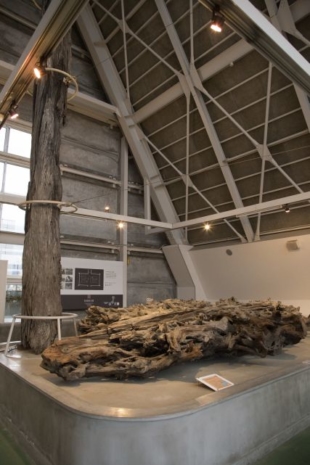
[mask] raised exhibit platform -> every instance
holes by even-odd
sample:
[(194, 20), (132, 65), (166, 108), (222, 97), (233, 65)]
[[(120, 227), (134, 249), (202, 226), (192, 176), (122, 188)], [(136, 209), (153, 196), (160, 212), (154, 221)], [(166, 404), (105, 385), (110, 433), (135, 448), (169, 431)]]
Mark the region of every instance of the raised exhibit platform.
[[(249, 464), (292, 436), (310, 425), (310, 366), (306, 363), (310, 358), (310, 336), (297, 345), (284, 350), (281, 355), (264, 359), (249, 356), (195, 362), (174, 367), (160, 373), (152, 379), (120, 381), (94, 379), (70, 384), (40, 368), (40, 357), (20, 351), (21, 358), (7, 358), (0, 355), (0, 406), (1, 416), (38, 465), (202, 465), (244, 465)], [(195, 377), (216, 373), (231, 381), (236, 385), (216, 393), (196, 382)]]

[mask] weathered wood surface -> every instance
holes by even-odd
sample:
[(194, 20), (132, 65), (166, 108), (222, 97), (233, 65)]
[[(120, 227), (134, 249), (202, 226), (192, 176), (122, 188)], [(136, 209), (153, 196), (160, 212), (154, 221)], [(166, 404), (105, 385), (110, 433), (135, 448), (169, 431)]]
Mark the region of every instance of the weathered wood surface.
[(133, 376), (146, 377), (177, 363), (224, 354), (240, 355), (251, 354), (263, 357), (277, 353), (286, 345), (295, 344), (305, 337), (307, 330), (302, 316), (297, 308), (285, 306), (278, 302), (265, 301), (242, 303), (231, 299), (220, 301), (214, 304), (202, 301), (191, 301), (169, 300), (151, 305), (141, 305), (119, 310), (90, 307), (86, 318), (80, 324), (81, 336), (60, 340), (45, 350), (42, 355), (42, 367), (69, 381), (91, 376), (112, 377), (120, 379)]
[[(59, 211), (57, 205), (33, 204), (26, 212), (24, 251), (23, 255), (23, 276), (22, 315), (60, 315), (62, 311), (60, 294), (61, 266), (60, 262)], [(62, 200), (62, 188), (59, 158), (61, 135), (61, 130), (66, 110), (67, 87), (63, 81), (63, 75), (49, 71), (35, 86), (34, 93), (32, 145), (30, 168), (30, 179), (27, 200)], [(44, 321), (22, 320), (22, 343), (25, 348), (31, 347), (35, 353), (40, 353), (55, 340), (57, 332), (56, 321)], [(71, 53), (71, 44), (69, 32), (45, 63), (47, 66), (68, 71)], [(49, 2), (44, 1), (44, 10)]]

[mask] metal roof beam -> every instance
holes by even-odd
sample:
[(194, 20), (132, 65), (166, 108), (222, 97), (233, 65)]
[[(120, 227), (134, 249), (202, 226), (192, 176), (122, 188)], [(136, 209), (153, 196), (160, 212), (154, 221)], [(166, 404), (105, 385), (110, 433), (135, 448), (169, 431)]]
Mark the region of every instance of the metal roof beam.
[(71, 215), (80, 217), (118, 221), (122, 221), (126, 223), (157, 227), (168, 230), (171, 229), (171, 223), (158, 221), (154, 220), (145, 219), (145, 218), (134, 217), (122, 214), (111, 213), (102, 211), (79, 208)]
[(20, 58), (0, 94), (0, 115), (2, 115), (2, 121), (0, 127), (4, 124), (11, 106), (18, 104), (26, 92), (33, 79), (33, 69), (38, 62), (44, 57), (48, 56), (57, 45), (73, 24), (78, 16), (89, 0), (69, 0), (65, 1), (59, 0), (52, 0), (48, 8)]
[[(216, 74), (229, 65), (230, 63), (238, 60), (253, 50), (253, 45), (243, 39), (238, 42), (208, 62), (197, 70), (202, 81), (204, 81)], [(181, 84), (177, 83), (169, 89), (137, 111), (136, 111), (134, 119), (138, 124), (148, 118), (152, 115), (179, 98), (183, 95)], [(310, 0), (297, 0), (291, 7), (292, 15), (295, 23), (310, 14)]]
[(293, 18), (293, 19), (295, 23), (301, 20), (305, 17), (310, 14), (310, 4), (309, 0), (297, 0), (290, 6)]
[[(253, 47), (270, 61), (291, 80), (307, 93), (310, 94), (310, 64), (288, 41), (270, 22), (258, 9), (253, 6), (249, 0), (223, 0), (221, 3), (221, 11), (230, 27), (242, 37), (251, 43)], [(212, 10), (216, 4), (213, 0), (199, 0), (203, 5)]]
[(228, 211), (217, 213), (194, 219), (180, 222), (172, 225), (172, 229), (194, 226), (200, 224), (213, 221), (235, 217), (241, 218), (244, 215), (248, 215), (257, 213), (262, 212), (276, 210), (284, 205), (296, 203), (306, 201), (310, 199), (310, 192), (304, 192), (306, 193), (297, 194), (253, 205), (245, 207), (235, 209)]
[[(67, 105), (68, 109), (95, 119), (99, 121), (106, 122), (107, 124), (118, 125), (118, 121), (116, 117), (118, 110), (115, 106), (88, 95), (81, 92), (78, 92), (75, 96), (75, 98), (68, 101)], [(15, 67), (11, 64), (0, 60), (0, 83), (4, 85), (8, 78), (9, 79), (10, 75), (13, 71)], [(73, 94), (74, 90), (68, 87), (68, 98)]]
[[(241, 58), (248, 53), (253, 50), (252, 46), (243, 40), (242, 40), (237, 43), (201, 67), (198, 71), (198, 73), (202, 81), (203, 81), (211, 77), (229, 65), (233, 61), (235, 61)], [(183, 90), (181, 84), (177, 83), (140, 109), (135, 112), (135, 116), (134, 118), (137, 123), (141, 122), (182, 96), (183, 96)]]
[[(245, 215), (251, 215), (260, 212), (270, 212), (283, 206), (306, 201), (310, 199), (310, 192), (304, 192), (304, 193), (292, 195), (286, 197), (231, 210), (223, 212), (219, 212), (206, 216), (184, 221), (173, 223), (164, 222), (149, 220), (141, 218), (127, 216), (110, 213), (79, 208), (76, 212), (67, 214), (94, 219), (122, 220), (129, 223), (151, 226), (155, 226), (158, 231), (158, 227), (162, 230), (175, 230), (196, 225), (228, 218), (239, 218)], [(0, 203), (5, 203), (18, 206), (19, 203), (23, 202), (26, 198), (19, 196), (14, 196), (7, 194), (1, 194)], [(149, 233), (153, 233), (151, 229)]]
[[(286, 33), (290, 33), (292, 35), (305, 42), (309, 47), (310, 42), (302, 36), (302, 35), (297, 29), (294, 22), (293, 16), (288, 3), (287, 0), (281, 0), (279, 8), (274, 0), (265, 1), (273, 26), (276, 28), (286, 36)], [(310, 131), (310, 105), (308, 97), (306, 93), (295, 83), (294, 84), (295, 91), (309, 131)]]
[[(149, 180), (151, 188), (151, 196), (156, 209), (162, 221), (171, 223), (179, 220), (166, 188), (163, 183), (161, 176), (147, 144), (143, 139), (143, 133), (133, 120), (133, 114), (132, 107), (106, 44), (104, 38), (92, 11), (88, 5), (78, 20), (79, 27), (85, 42), (92, 56), (93, 60), (97, 65), (97, 72), (102, 83), (111, 100), (118, 109), (119, 113), (118, 117), (120, 125), (130, 147), (142, 176)], [(168, 235), (170, 242), (177, 244), (181, 244), (186, 242), (182, 231), (176, 231)]]
[[(194, 65), (189, 63), (185, 53), (172, 21), (170, 14), (163, 0), (155, 0), (156, 4), (165, 27), (184, 74), (185, 78), (183, 84), (192, 96), (194, 100), (206, 131), (209, 137), (220, 166), (223, 175), (227, 184), (228, 189), (236, 207), (242, 207), (243, 205), (242, 200), (231, 172), (230, 168), (226, 162), (226, 158), (211, 119), (202, 95), (200, 91), (195, 86), (191, 74), (191, 70)], [(252, 228), (248, 219), (245, 216), (241, 221), (244, 231), (248, 241), (251, 242), (254, 236)]]

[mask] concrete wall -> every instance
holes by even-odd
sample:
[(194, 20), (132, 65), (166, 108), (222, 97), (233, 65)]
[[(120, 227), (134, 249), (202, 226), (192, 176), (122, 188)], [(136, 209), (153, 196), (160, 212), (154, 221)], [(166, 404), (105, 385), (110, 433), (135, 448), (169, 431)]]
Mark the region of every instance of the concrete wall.
[(152, 298), (155, 300), (161, 300), (173, 297), (175, 296), (175, 285), (169, 268), (165, 260), (162, 255), (157, 255), (135, 254), (137, 255), (131, 253), (128, 257), (128, 304), (145, 303), (147, 298)]
[[(103, 211), (105, 206), (109, 205), (111, 212), (118, 213), (120, 205), (120, 187), (118, 183), (120, 179), (120, 148), (121, 134), (119, 130), (76, 113), (69, 112), (62, 132), (61, 163), (66, 168), (72, 168), (78, 170), (79, 174), (64, 172), (62, 177), (63, 191), (63, 200), (72, 202), (81, 208)], [(144, 302), (149, 297), (159, 300), (175, 297), (175, 283), (164, 256), (159, 249), (168, 243), (164, 234), (146, 235), (144, 226), (128, 224), (128, 244), (130, 251), (128, 258), (128, 305)], [(62, 244), (62, 256), (100, 259), (105, 260), (120, 260), (119, 254), (120, 234), (114, 221), (98, 220), (93, 220), (66, 215), (61, 216), (61, 240), (71, 245)], [(128, 194), (128, 215), (144, 218), (144, 206), (142, 180), (133, 160), (130, 160), (129, 175), (130, 190)], [(97, 175), (111, 179), (111, 182), (93, 179), (88, 175)], [(137, 252), (131, 250), (138, 247), (143, 250)], [(105, 245), (109, 247), (116, 246), (112, 249), (103, 249)], [(141, 189), (135, 189), (137, 183), (141, 185)], [(79, 246), (73, 243), (79, 241)]]
[[(310, 235), (302, 235), (297, 237), (284, 238), (239, 245), (218, 247), (216, 248), (190, 251), (208, 300), (216, 300), (220, 298), (227, 298), (233, 296), (239, 300), (260, 299), (269, 299), (280, 300), (284, 303), (300, 306), (303, 314), (310, 315)], [(289, 250), (287, 242), (297, 239), (298, 250)]]
[[(114, 184), (89, 178), (89, 175), (97, 175), (116, 181), (120, 181), (120, 147), (121, 135), (120, 130), (77, 113), (68, 111), (62, 133), (62, 140), (60, 157), (61, 164), (80, 171), (80, 175), (63, 172), (63, 200), (75, 203), (78, 207), (102, 211), (107, 204), (111, 212), (120, 213), (120, 188), (118, 182)], [(157, 250), (168, 243), (164, 234), (146, 236), (142, 225), (128, 225), (128, 242), (130, 247), (146, 248), (146, 253), (130, 251), (130, 264), (128, 272), (129, 287), (128, 292), (128, 305), (139, 302), (145, 302), (146, 297), (153, 297), (159, 300), (175, 296), (175, 283), (163, 254), (150, 253), (152, 248)], [(115, 222), (84, 219), (71, 216), (62, 215), (60, 223), (63, 255), (72, 257), (95, 258), (102, 260), (120, 260), (119, 250), (120, 236)], [(11, 64), (15, 64), (41, 18), (41, 14), (32, 1), (16, 0), (2, 0), (3, 10), (0, 15), (0, 30), (1, 34), (0, 59)], [(75, 25), (72, 31), (72, 74), (77, 77), (80, 91), (101, 100), (108, 101), (97, 76), (94, 66)], [(128, 215), (144, 217), (143, 192), (131, 187), (128, 194)], [(26, 94), (19, 106), (20, 119), (31, 122), (32, 118), (32, 98)], [(129, 182), (144, 184), (133, 160), (129, 161)], [(103, 249), (105, 245), (109, 247), (115, 245), (115, 250)], [(24, 24), (21, 18), (29, 21)]]

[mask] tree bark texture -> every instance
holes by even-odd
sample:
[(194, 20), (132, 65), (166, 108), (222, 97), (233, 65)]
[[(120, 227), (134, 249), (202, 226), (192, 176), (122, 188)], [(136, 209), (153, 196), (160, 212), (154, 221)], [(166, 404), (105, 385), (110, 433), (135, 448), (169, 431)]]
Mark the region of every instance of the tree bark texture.
[(42, 355), (42, 367), (69, 381), (91, 376), (112, 377), (119, 379), (130, 377), (148, 377), (161, 370), (177, 363), (226, 354), (236, 355), (251, 354), (263, 357), (277, 353), (285, 346), (298, 343), (306, 335), (307, 329), (303, 318), (298, 309), (269, 301), (260, 301), (240, 303), (230, 298), (213, 304), (203, 301), (191, 301), (169, 300), (146, 306), (141, 305), (115, 310), (91, 306), (87, 311), (88, 315), (80, 324), (81, 336), (61, 340), (47, 348)]
[[(60, 294), (61, 264), (59, 221), (60, 210), (56, 205), (40, 204), (32, 204), (26, 211), (24, 252), (23, 253), (23, 276), (22, 315), (60, 315), (62, 311)], [(26, 200), (62, 200), (62, 187), (59, 163), (61, 135), (61, 127), (65, 117), (67, 93), (67, 86), (64, 81), (62, 73), (48, 72), (35, 84), (34, 95), (32, 144), (30, 168), (30, 181)], [(54, 341), (57, 330), (55, 321), (22, 320), (22, 343), (24, 347), (33, 349), (35, 353), (39, 353)], [(66, 36), (46, 61), (46, 66), (69, 72), (71, 56), (71, 44), (70, 33)]]

